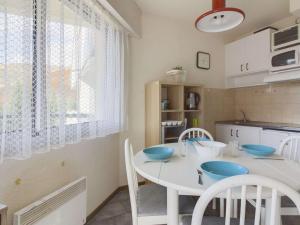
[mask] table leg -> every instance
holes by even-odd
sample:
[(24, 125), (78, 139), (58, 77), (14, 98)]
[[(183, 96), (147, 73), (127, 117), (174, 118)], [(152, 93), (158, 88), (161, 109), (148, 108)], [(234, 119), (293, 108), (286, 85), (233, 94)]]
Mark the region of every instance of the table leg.
[[(281, 214), (281, 197), (278, 197), (276, 207), (275, 220), (275, 224), (273, 225), (282, 225)], [(266, 210), (265, 225), (270, 225), (271, 219), (271, 213), (272, 199), (270, 198), (271, 199), (266, 199)]]
[(168, 221), (168, 225), (178, 225), (179, 223), (179, 197), (178, 192), (174, 189), (168, 187), (167, 190), (167, 211)]

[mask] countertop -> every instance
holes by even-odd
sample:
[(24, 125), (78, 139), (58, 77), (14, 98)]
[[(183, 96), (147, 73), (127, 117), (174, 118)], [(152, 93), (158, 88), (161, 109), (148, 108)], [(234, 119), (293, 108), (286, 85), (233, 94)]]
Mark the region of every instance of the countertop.
[(241, 126), (260, 127), (266, 130), (275, 130), (291, 132), (299, 132), (300, 134), (300, 124), (284, 123), (274, 123), (270, 122), (254, 121), (249, 121), (245, 122), (238, 120), (231, 120), (229, 121), (216, 121), (216, 124), (224, 124)]

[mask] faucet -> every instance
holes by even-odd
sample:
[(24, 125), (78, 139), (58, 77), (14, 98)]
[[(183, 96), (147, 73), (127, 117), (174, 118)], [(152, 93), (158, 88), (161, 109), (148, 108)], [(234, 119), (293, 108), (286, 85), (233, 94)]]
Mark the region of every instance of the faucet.
[(245, 123), (248, 121), (246, 117), (246, 115), (244, 111), (242, 110), (239, 111), (242, 113), (243, 117), (242, 121)]

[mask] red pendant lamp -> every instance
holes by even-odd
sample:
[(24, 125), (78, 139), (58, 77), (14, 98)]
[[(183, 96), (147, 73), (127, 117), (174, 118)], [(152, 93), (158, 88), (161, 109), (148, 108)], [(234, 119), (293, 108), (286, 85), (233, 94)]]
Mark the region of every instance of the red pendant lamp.
[(208, 32), (221, 32), (226, 31), (232, 29), (242, 23), (245, 18), (245, 13), (241, 10), (237, 8), (233, 8), (227, 7), (225, 5), (225, 0), (212, 0), (212, 7), (213, 9), (205, 13), (198, 17), (195, 23), (196, 28), (201, 31)]

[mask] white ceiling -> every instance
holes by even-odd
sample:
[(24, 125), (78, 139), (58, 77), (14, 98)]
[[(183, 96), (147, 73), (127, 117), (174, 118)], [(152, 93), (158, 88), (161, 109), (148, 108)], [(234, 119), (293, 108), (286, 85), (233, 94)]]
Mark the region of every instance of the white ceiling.
[[(246, 18), (242, 25), (233, 30), (222, 33), (222, 35), (233, 38), (258, 29), (271, 24), (285, 17), (289, 16), (289, 0), (227, 0), (226, 3), (227, 6), (236, 7), (241, 9), (246, 13)], [(166, 17), (173, 19), (186, 21), (190, 23), (194, 23), (195, 19), (200, 15), (205, 12), (211, 9), (212, 5), (211, 0), (135, 0), (143, 12)]]

